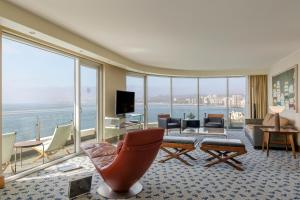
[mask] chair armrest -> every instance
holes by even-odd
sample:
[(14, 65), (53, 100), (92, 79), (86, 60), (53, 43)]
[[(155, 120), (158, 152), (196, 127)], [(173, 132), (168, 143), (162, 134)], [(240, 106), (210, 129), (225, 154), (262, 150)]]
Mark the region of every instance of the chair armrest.
[(245, 119), (245, 124), (249, 124), (262, 125), (263, 119)]

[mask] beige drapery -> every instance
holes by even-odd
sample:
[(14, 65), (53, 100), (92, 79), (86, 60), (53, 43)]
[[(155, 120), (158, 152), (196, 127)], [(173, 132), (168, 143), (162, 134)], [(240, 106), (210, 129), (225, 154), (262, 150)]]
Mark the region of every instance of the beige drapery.
[[(250, 113), (250, 117), (253, 118), (260, 118), (260, 119), (264, 118), (267, 113), (268, 109), (267, 105), (268, 103), (267, 83), (268, 82), (267, 75), (250, 75), (249, 78), (249, 95)], [(256, 107), (256, 117), (255, 114), (254, 107)]]

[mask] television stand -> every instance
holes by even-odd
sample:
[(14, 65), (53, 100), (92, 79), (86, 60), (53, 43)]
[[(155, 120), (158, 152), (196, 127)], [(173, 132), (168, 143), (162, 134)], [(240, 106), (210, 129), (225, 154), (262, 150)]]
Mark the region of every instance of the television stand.
[(106, 135), (109, 137), (105, 139), (116, 137), (117, 137), (119, 141), (120, 137), (120, 136), (131, 130), (140, 130), (144, 129), (143, 118), (143, 114), (139, 114), (136, 113), (132, 114), (127, 114), (125, 117), (124, 115), (120, 116), (121, 115), (114, 117), (105, 117), (105, 135)]

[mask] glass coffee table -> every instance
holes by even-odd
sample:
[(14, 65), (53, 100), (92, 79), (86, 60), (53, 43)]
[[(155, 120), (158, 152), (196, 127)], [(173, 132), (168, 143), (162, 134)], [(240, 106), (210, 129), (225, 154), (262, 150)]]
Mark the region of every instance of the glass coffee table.
[(202, 127), (200, 128), (188, 128), (184, 129), (182, 133), (185, 134), (192, 134), (210, 137), (222, 137), (227, 138), (227, 134), (226, 129), (222, 128), (210, 128)]

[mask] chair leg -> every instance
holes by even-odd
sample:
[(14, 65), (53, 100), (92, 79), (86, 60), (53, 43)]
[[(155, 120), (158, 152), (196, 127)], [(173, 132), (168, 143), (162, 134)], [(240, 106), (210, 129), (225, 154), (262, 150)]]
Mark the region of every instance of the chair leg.
[(165, 156), (166, 158), (159, 161), (161, 163), (163, 163), (167, 161), (172, 159), (176, 159), (182, 162), (187, 165), (191, 166), (193, 165), (189, 163), (185, 160), (180, 157), (181, 155), (185, 155), (193, 160), (197, 160), (195, 158), (187, 154), (189, 152), (195, 150), (193, 149), (183, 149), (179, 151), (174, 152), (176, 153), (170, 151), (166, 148), (164, 147), (159, 148), (164, 151), (169, 155)]
[(224, 157), (220, 157), (220, 155), (218, 155), (211, 151), (207, 150), (204, 151), (209, 154), (215, 158), (219, 159), (218, 160), (211, 162), (204, 166), (209, 167), (216, 164), (223, 162), (231, 166), (240, 171), (244, 171), (242, 170), (244, 169), (230, 162), (229, 160), (233, 160), (238, 162), (236, 162), (237, 164), (241, 163), (233, 158), (236, 157), (240, 155), (241, 155), (241, 154), (237, 152), (230, 155), (228, 155)]
[(72, 153), (67, 149), (65, 149), (65, 151), (68, 155)]
[(2, 167), (2, 171), (4, 172), (8, 166), (9, 164), (9, 162), (7, 162), (3, 164)]
[(40, 159), (44, 157), (43, 153), (42, 155), (41, 153), (38, 157), (33, 160), (33, 162), (36, 162)]
[(13, 174), (16, 174), (16, 168), (15, 170), (12, 163), (10, 163), (11, 167), (11, 170)]

